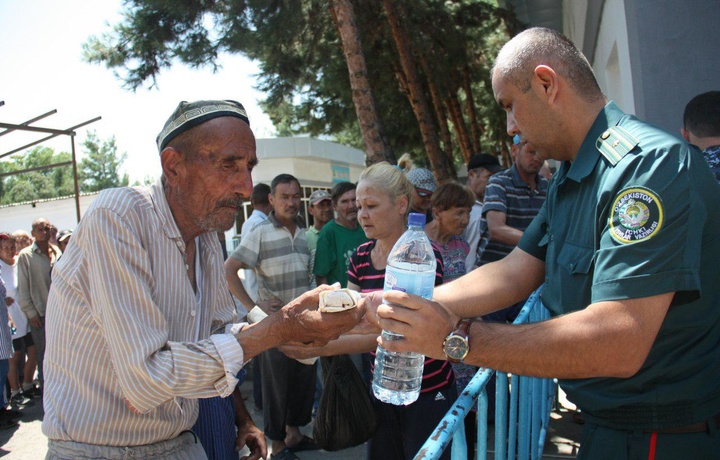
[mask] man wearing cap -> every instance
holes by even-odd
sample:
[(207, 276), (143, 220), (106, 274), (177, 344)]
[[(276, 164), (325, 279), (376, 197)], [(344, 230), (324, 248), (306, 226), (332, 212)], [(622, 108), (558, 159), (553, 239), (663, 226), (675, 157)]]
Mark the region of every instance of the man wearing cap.
[(57, 239), (59, 248), (61, 252), (65, 252), (67, 246), (70, 241), (70, 237), (72, 236), (73, 231), (69, 229), (64, 229), (59, 232)]
[(350, 257), (356, 248), (367, 241), (364, 231), (358, 224), (357, 217), (356, 192), (356, 184), (348, 182), (341, 182), (332, 187), (332, 203), (335, 214), (335, 219), (327, 224), (320, 233), (318, 240), (319, 249), (315, 255), (314, 272), (316, 276), (318, 285), (325, 284), (332, 284), (338, 282), (343, 288), (347, 287), (347, 274)]
[(432, 194), (437, 187), (437, 183), (431, 171), (425, 168), (414, 168), (406, 172), (406, 176), (413, 186), (413, 192), (411, 197), (410, 212), (425, 214), (427, 223), (433, 220), (431, 205)]
[(463, 239), (467, 242), (470, 248), (466, 261), (466, 265), (467, 270), (472, 270), (475, 266), (477, 252), (477, 248), (481, 238), (480, 224), (482, 213), (482, 207), (486, 189), (490, 176), (502, 170), (497, 157), (489, 154), (480, 153), (472, 156), (467, 166), (468, 172), (468, 185), (475, 195), (475, 202), (471, 210), (468, 226), (467, 226), (462, 235)]
[[(150, 187), (125, 187), (101, 191), (73, 233), (73, 243), (55, 268), (47, 309), (48, 345), (43, 433), (49, 438), (48, 458), (113, 458), (206, 459), (203, 449), (190, 431), (198, 412), (197, 398), (231, 395), (237, 382), (236, 376), (243, 364), (265, 350), (289, 341), (325, 343), (353, 326), (365, 309), (326, 316), (317, 310), (318, 290), (291, 301), (278, 313), (257, 324), (232, 324), (237, 315), (224, 275), (221, 250), (216, 232), (231, 228), (243, 199), (249, 197), (252, 188), (251, 171), (257, 163), (254, 138), (243, 105), (233, 101), (182, 102), (165, 124), (157, 140), (163, 172), (160, 180)], [(255, 458), (267, 455), (262, 434), (249, 419), (239, 420), (238, 445), (248, 443)]]
[[(327, 191), (323, 189), (313, 191), (309, 198), (309, 203), (308, 212), (313, 218), (313, 225), (307, 229), (306, 236), (311, 255), (310, 260), (310, 269), (311, 277), (314, 278), (313, 272), (317, 244), (320, 232), (325, 225), (332, 220), (334, 216), (332, 204), (332, 197)], [(315, 286), (317, 285), (314, 279), (311, 285)]]

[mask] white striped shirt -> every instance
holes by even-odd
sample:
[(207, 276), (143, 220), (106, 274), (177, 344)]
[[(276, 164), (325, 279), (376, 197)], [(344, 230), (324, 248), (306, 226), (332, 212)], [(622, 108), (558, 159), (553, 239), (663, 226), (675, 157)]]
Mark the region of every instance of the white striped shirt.
[[(187, 274), (184, 255), (185, 247), (159, 182), (150, 187), (112, 189), (101, 192), (81, 221), (65, 254), (55, 266), (46, 319), (47, 347), (45, 358), (45, 376), (43, 432), (48, 438), (111, 446), (135, 446), (170, 439), (191, 428), (197, 418), (198, 406), (195, 398), (230, 395), (237, 382), (235, 376), (242, 366), (243, 352), (234, 336), (224, 333), (227, 324), (235, 319), (235, 308), (225, 280), (221, 249), (215, 232), (199, 237), (200, 264), (202, 272), (202, 301), (199, 308)], [(195, 343), (196, 323), (200, 320), (200, 336), (209, 338)]]

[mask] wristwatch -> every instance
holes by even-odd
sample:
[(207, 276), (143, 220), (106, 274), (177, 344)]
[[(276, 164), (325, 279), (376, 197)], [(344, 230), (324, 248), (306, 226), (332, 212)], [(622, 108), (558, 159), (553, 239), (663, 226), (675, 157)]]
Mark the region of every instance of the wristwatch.
[(469, 329), (473, 319), (461, 319), (455, 330), (450, 333), (443, 341), (443, 349), (448, 361), (455, 363), (462, 362), (469, 352)]

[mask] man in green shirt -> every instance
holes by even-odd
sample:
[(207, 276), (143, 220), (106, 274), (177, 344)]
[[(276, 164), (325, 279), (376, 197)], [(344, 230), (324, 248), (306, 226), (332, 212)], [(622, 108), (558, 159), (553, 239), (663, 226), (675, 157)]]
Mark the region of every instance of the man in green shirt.
[(356, 184), (348, 182), (340, 182), (332, 188), (332, 203), (336, 215), (335, 219), (324, 226), (320, 233), (317, 245), (318, 249), (315, 254), (313, 272), (316, 276), (318, 285), (339, 282), (343, 288), (347, 286), (347, 273), (350, 257), (356, 248), (367, 241), (364, 233), (357, 220), (357, 207), (355, 203), (355, 194)]
[(387, 301), (408, 306), (408, 310), (379, 305), (380, 327), (403, 333), (405, 340), (381, 343), (391, 351), (416, 351), (437, 359), (446, 356), (443, 341), (460, 318), (475, 317), (512, 304), (546, 283), (540, 299), (553, 315), (551, 320), (536, 324), (513, 325), (473, 322), (469, 331), (469, 351), (463, 362), (523, 375), (558, 377), (569, 398), (583, 410), (586, 422), (578, 459), (644, 458), (663, 459), (717, 458), (720, 447), (720, 316), (720, 215), (716, 211), (720, 189), (699, 151), (678, 138), (624, 113), (602, 94), (588, 61), (567, 38), (550, 29), (532, 28), (518, 35), (501, 49), (492, 72), (495, 98), (506, 112), (508, 133), (521, 134), (543, 154), (563, 162), (548, 191), (547, 201), (512, 253), (502, 260), (484, 266), (450, 284), (435, 288), (434, 303), (395, 291), (384, 294)]

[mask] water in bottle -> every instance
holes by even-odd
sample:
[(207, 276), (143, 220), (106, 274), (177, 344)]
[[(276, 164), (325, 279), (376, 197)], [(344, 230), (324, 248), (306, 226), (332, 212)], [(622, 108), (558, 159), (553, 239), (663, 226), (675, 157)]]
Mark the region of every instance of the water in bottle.
[[(393, 247), (388, 257), (385, 277), (384, 290), (399, 290), (428, 299), (432, 298), (436, 274), (436, 259), (430, 242), (424, 231), (425, 215), (412, 212), (409, 217), (409, 227)], [(409, 352), (397, 353), (385, 350), (381, 345), (377, 347), (372, 387), (375, 396), (381, 401), (398, 405), (409, 405), (418, 398), (422, 381), (424, 358), (421, 354)], [(382, 330), (383, 340), (402, 340), (402, 335)]]

